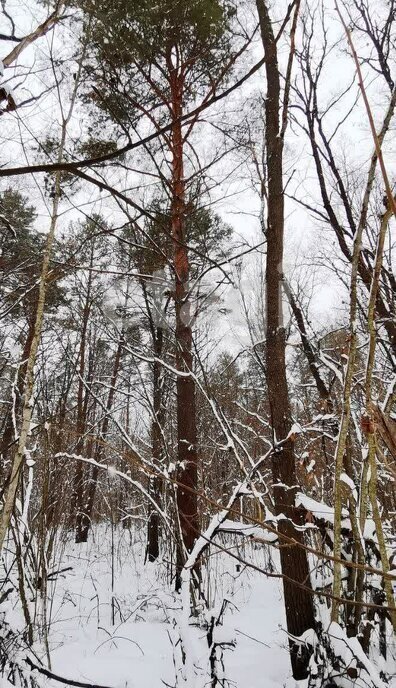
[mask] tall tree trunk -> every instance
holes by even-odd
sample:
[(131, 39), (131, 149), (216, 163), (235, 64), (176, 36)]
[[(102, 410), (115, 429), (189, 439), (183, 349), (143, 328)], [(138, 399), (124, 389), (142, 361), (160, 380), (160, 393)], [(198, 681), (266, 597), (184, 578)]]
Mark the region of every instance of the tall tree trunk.
[[(92, 271), (89, 270), (86, 296), (84, 305), (81, 336), (79, 354), (79, 377), (77, 399), (77, 409), (76, 432), (77, 437), (76, 452), (78, 454), (82, 452), (84, 447), (84, 436), (86, 424), (86, 415), (88, 391), (85, 387), (84, 381), (85, 373), (86, 342), (91, 305)], [(84, 538), (84, 527), (83, 523), (86, 505), (85, 503), (86, 493), (87, 465), (81, 461), (77, 461), (75, 471), (73, 483), (72, 508), (73, 508), (75, 520), (75, 543), (82, 543), (87, 541)], [(93, 267), (93, 249), (92, 247), (90, 259), (90, 267)]]
[[(25, 457), (27, 443), (30, 431), (33, 407), (34, 375), (34, 369), (41, 336), (42, 326), (44, 317), (45, 303), (52, 250), (57, 222), (59, 203), (61, 193), (60, 180), (60, 173), (56, 173), (54, 198), (52, 206), (52, 216), (44, 250), (34, 327), (24, 379), (23, 394), (21, 412), (21, 424), (16, 451), (14, 455), (11, 473), (6, 489), (5, 498), (0, 520), (0, 553), (4, 543), (10, 523)], [(62, 158), (66, 131), (66, 122), (64, 122), (59, 158), (59, 162)]]
[[(155, 360), (153, 366), (153, 410), (152, 433), (152, 458), (154, 465), (161, 465), (163, 453), (163, 436), (162, 438), (164, 416), (163, 393), (163, 381), (162, 366), (160, 361), (163, 351), (163, 331), (162, 327), (157, 327), (155, 333)], [(150, 503), (149, 509), (147, 553), (148, 560), (151, 562), (155, 561), (159, 555), (159, 514)], [(158, 505), (161, 495), (161, 481), (159, 477), (155, 475), (150, 478), (149, 487), (149, 493)]]
[[(287, 382), (285, 357), (286, 339), (282, 313), (283, 250), (284, 230), (283, 161), (283, 135), (281, 131), (279, 114), (281, 103), (280, 78), (277, 57), (277, 48), (267, 7), (264, 0), (256, 0), (266, 61), (267, 93), (265, 104), (265, 131), (267, 162), (268, 194), (266, 287), (266, 356), (267, 384), (275, 447), (272, 460), (272, 472), (274, 484), (274, 501), (277, 515), (283, 514), (278, 526), (280, 534), (284, 534), (296, 541), (296, 546), (281, 547), (280, 552), (286, 615), (287, 629), (291, 636), (299, 636), (315, 625), (312, 594), (294, 585), (293, 581), (310, 586), (309, 569), (306, 552), (297, 543), (303, 543), (303, 534), (296, 528), (295, 521), (296, 517), (295, 500), (297, 478), (293, 443), (291, 439), (279, 446), (278, 442), (285, 439), (290, 433), (292, 422)], [(303, 652), (298, 653), (296, 644), (290, 639), (292, 669), (294, 678), (298, 680), (306, 677), (308, 672), (308, 658)]]
[[(385, 242), (388, 229), (388, 225), (394, 209), (389, 207), (382, 217), (379, 235), (377, 241), (376, 254), (369, 300), (368, 317), (369, 349), (366, 373), (366, 381), (365, 390), (366, 402), (368, 455), (367, 459), (370, 475), (368, 483), (368, 496), (371, 504), (372, 514), (375, 525), (382, 566), (384, 573), (388, 573), (390, 569), (387, 547), (377, 495), (378, 476), (377, 471), (377, 441), (373, 410), (373, 382), (377, 336), (375, 318), (375, 309), (381, 274)], [(396, 632), (396, 615), (395, 598), (391, 581), (385, 577), (383, 584), (388, 607), (394, 609), (389, 613), (394, 632)]]
[[(177, 377), (177, 433), (178, 439), (177, 506), (183, 546), (187, 551), (191, 551), (195, 540), (199, 533), (198, 503), (197, 496), (197, 442), (195, 384), (191, 374), (193, 367), (191, 318), (191, 306), (189, 300), (189, 259), (185, 233), (186, 202), (183, 157), (183, 137), (181, 121), (184, 75), (174, 68), (171, 79), (173, 117), (172, 138), (172, 192), (171, 221), (174, 255), (175, 285), (176, 347), (176, 366), (179, 373)], [(184, 549), (179, 545), (177, 555), (177, 573), (176, 588), (180, 587), (180, 572), (184, 563)]]

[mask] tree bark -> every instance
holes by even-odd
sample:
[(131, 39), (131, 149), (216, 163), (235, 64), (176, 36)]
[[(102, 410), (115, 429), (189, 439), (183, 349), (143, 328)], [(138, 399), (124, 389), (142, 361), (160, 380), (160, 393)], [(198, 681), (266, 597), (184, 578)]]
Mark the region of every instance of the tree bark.
[[(77, 438), (76, 451), (77, 454), (82, 452), (84, 447), (84, 436), (86, 424), (86, 413), (88, 393), (84, 386), (85, 370), (86, 342), (91, 306), (92, 270), (88, 272), (88, 280), (87, 289), (83, 311), (82, 326), (79, 353), (79, 377), (77, 399), (77, 408), (76, 431)], [(87, 533), (85, 533), (84, 521), (86, 494), (87, 466), (80, 461), (77, 462), (74, 475), (73, 484), (72, 507), (75, 514), (75, 543), (81, 543), (86, 542)], [(93, 267), (93, 249), (92, 247), (90, 259), (90, 267)]]
[[(161, 465), (163, 453), (163, 436), (162, 438), (164, 416), (163, 395), (163, 379), (161, 359), (163, 351), (163, 331), (162, 327), (157, 327), (155, 333), (155, 339), (154, 343), (155, 351), (155, 360), (153, 366), (153, 410), (152, 433), (152, 457), (154, 465)], [(160, 527), (158, 511), (150, 504), (149, 508), (147, 554), (148, 559), (151, 563), (159, 557), (159, 545)], [(157, 475), (150, 477), (149, 486), (149, 493), (158, 505), (161, 497), (161, 481)]]
[(292, 580), (309, 586), (310, 582), (308, 562), (305, 550), (297, 545), (303, 541), (303, 535), (296, 527), (295, 520), (296, 516), (295, 499), (297, 478), (293, 443), (292, 439), (279, 446), (279, 441), (285, 439), (290, 433), (292, 422), (286, 372), (286, 336), (283, 324), (282, 305), (284, 221), (283, 170), (283, 138), (280, 127), (280, 106), (281, 102), (280, 79), (277, 56), (277, 48), (268, 9), (264, 0), (256, 0), (262, 39), (266, 58), (267, 94), (265, 105), (265, 132), (267, 163), (268, 193), (266, 286), (266, 360), (267, 384), (274, 439), (274, 450), (272, 458), (272, 473), (274, 485), (274, 499), (276, 514), (284, 516), (279, 521), (279, 531), (296, 541), (296, 546), (280, 547), (282, 573), (289, 579), (283, 581), (287, 628), (290, 635), (290, 647), (293, 675), (296, 680), (306, 678), (308, 671), (308, 656), (299, 650), (292, 637), (300, 636), (315, 625), (312, 594), (293, 585)]
[(177, 496), (177, 507), (182, 540), (177, 552), (177, 564), (176, 587), (180, 588), (180, 573), (184, 564), (185, 557), (182, 545), (189, 553), (199, 532), (198, 504), (197, 495), (197, 442), (195, 384), (191, 374), (193, 369), (191, 314), (189, 299), (189, 259), (185, 233), (186, 202), (183, 157), (183, 136), (181, 123), (184, 76), (180, 69), (172, 68), (171, 75), (172, 107), (173, 113), (172, 140), (172, 189), (171, 222), (174, 255), (175, 289), (176, 341), (177, 392), (178, 481)]
[(6, 417), (6, 422), (1, 444), (0, 454), (1, 458), (0, 476), (8, 462), (8, 455), (10, 448), (13, 443), (14, 433), (14, 420), (19, 418), (22, 400), (27, 364), (34, 335), (35, 315), (28, 319), (28, 329), (22, 355), (22, 362), (19, 366), (15, 384), (15, 399), (13, 405)]

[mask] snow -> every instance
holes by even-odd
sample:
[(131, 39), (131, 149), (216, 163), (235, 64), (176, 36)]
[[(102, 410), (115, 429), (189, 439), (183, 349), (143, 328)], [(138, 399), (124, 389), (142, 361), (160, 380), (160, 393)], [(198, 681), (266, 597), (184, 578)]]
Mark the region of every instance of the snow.
[[(166, 684), (175, 686), (175, 669), (180, 665), (176, 657), (182, 610), (181, 596), (175, 593), (171, 581), (166, 582), (166, 566), (164, 562), (144, 565), (144, 544), (138, 531), (116, 528), (114, 567), (115, 581), (113, 590), (111, 583), (110, 529), (95, 527), (95, 541), (85, 545), (76, 545), (68, 540), (62, 558), (62, 566), (74, 567), (49, 583), (51, 618), (49, 628), (49, 640), (52, 672), (69, 679), (99, 684), (113, 688), (154, 688)], [(212, 601), (211, 614), (216, 616), (224, 598), (232, 602), (227, 605), (222, 625), (215, 627), (214, 641), (221, 643), (235, 642), (235, 648), (224, 649), (224, 674), (235, 688), (262, 688), (265, 666), (265, 688), (293, 687), (291, 674), (280, 581), (246, 569), (237, 572), (236, 562), (218, 551), (210, 560), (210, 574), (205, 587)], [(190, 642), (189, 653), (189, 681), (182, 683), (189, 688), (208, 685), (207, 665), (208, 649), (205, 629), (191, 623), (191, 619), (185, 616), (184, 640)], [(267, 548), (248, 542), (244, 544), (238, 538), (234, 541), (255, 557), (258, 564), (264, 566)], [(11, 603), (7, 608), (9, 621), (15, 627), (23, 628), (24, 620)], [(37, 639), (33, 651), (45, 662), (44, 645)], [(112, 597), (115, 601), (115, 624), (112, 624)], [(46, 688), (50, 688), (50, 682), (45, 681)], [(231, 538), (223, 533), (218, 537)]]
[[(328, 524), (334, 524), (334, 509), (326, 504), (322, 502), (317, 501), (301, 492), (296, 493), (296, 506), (303, 506), (306, 510), (311, 512), (316, 518), (325, 520)], [(364, 533), (363, 532), (364, 539), (377, 541), (375, 528), (375, 524), (372, 518), (367, 518), (365, 522)], [(342, 510), (342, 528), (352, 529), (348, 516), (348, 511), (344, 507)], [(355, 484), (348, 477), (344, 472), (341, 478), (345, 484), (347, 484), (350, 489), (354, 488), (354, 493), (355, 501), (357, 498), (357, 492)]]
[[(58, 534), (59, 569), (69, 569), (48, 580), (50, 618), (48, 622), (51, 671), (67, 679), (116, 688), (148, 688), (165, 685), (190, 688), (207, 688), (210, 684), (210, 672), (207, 627), (212, 624), (220, 675), (226, 680), (225, 685), (239, 688), (308, 688), (304, 682), (296, 684), (291, 675), (281, 579), (248, 568), (227, 553), (253, 562), (259, 569), (275, 573), (279, 572), (279, 551), (261, 541), (272, 542), (276, 535), (261, 528), (226, 519), (220, 524), (213, 518), (207, 530), (216, 526), (215, 542), (205, 563), (203, 586), (208, 607), (201, 616), (201, 622), (190, 616), (189, 586), (190, 568), (184, 568), (182, 594), (175, 593), (173, 580), (169, 580), (166, 554), (154, 564), (144, 564), (145, 528), (115, 526), (112, 535), (111, 526), (94, 526), (89, 544), (75, 545), (70, 534)], [(365, 658), (356, 639), (347, 638), (340, 625), (329, 623), (327, 606), (323, 605), (322, 622), (328, 633), (330, 645), (347, 667), (358, 666), (361, 675), (355, 683), (348, 679), (339, 685), (346, 688), (384, 688), (377, 665)], [(7, 621), (17, 632), (26, 625), (15, 595), (4, 603)], [(46, 655), (42, 639), (36, 638), (32, 653), (46, 665)], [(310, 629), (300, 639), (305, 644), (317, 647), (317, 635)], [(42, 688), (53, 688), (53, 683), (41, 677)], [(183, 664), (180, 639), (187, 657)]]
[[(322, 502), (317, 501), (301, 492), (298, 492), (296, 496), (296, 506), (303, 506), (306, 510), (311, 512), (317, 518), (326, 520), (329, 523), (334, 524), (334, 509), (326, 504)], [(343, 508), (342, 512), (343, 518), (347, 518), (348, 514), (347, 510)]]
[(353, 496), (355, 502), (359, 501), (358, 500), (358, 493), (354, 482), (346, 473), (342, 472), (340, 476), (340, 480), (346, 484), (349, 488)]
[[(375, 688), (386, 688), (385, 684), (381, 679), (373, 664), (367, 658), (357, 638), (348, 638), (344, 630), (336, 623), (332, 622), (329, 627), (328, 634), (334, 651), (342, 660), (346, 667), (362, 667), (361, 676), (355, 681), (348, 682), (357, 688), (366, 685), (371, 685)], [(366, 680), (370, 678), (370, 683)]]
[(291, 428), (288, 434), (288, 437), (292, 437), (292, 436), (301, 434), (303, 431), (300, 424), (298, 423), (294, 423)]
[(376, 532), (374, 520), (372, 518), (368, 518), (365, 522), (364, 533), (364, 538), (370, 540), (375, 540), (376, 542)]
[(261, 527), (234, 521), (228, 519), (223, 522), (219, 528), (220, 533), (221, 532), (238, 533), (246, 537), (259, 538), (268, 542), (274, 542), (278, 539), (276, 534)]
[(107, 468), (107, 470), (109, 477), (113, 478), (117, 477), (117, 470), (115, 466), (109, 465)]
[(313, 459), (311, 459), (309, 464), (306, 467), (306, 472), (308, 473), (312, 472), (316, 464), (316, 461)]

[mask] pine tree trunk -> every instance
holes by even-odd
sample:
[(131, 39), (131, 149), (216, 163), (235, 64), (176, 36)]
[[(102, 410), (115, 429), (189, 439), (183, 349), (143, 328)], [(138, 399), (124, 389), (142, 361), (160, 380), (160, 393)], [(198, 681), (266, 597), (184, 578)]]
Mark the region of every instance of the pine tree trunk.
[[(176, 368), (181, 373), (177, 377), (177, 433), (178, 439), (177, 506), (183, 546), (187, 551), (191, 551), (195, 540), (199, 533), (199, 524), (197, 500), (197, 439), (195, 393), (195, 384), (191, 373), (193, 368), (191, 316), (191, 307), (188, 296), (189, 263), (188, 250), (186, 245), (185, 226), (186, 207), (183, 156), (183, 138), (181, 122), (184, 78), (175, 68), (171, 81), (173, 115), (174, 121), (172, 129), (172, 196), (171, 219), (174, 254), (175, 284), (176, 348)], [(177, 555), (177, 575), (176, 588), (180, 586), (179, 574), (184, 563), (184, 549), (179, 545)]]

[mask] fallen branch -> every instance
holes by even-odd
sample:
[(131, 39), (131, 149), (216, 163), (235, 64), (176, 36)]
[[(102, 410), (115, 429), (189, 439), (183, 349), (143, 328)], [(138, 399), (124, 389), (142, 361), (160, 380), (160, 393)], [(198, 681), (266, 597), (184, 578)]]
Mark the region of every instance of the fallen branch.
[(55, 681), (78, 688), (110, 688), (109, 686), (105, 686), (93, 683), (89, 683), (81, 682), (70, 679), (57, 675), (45, 668), (37, 665), (27, 656), (24, 661), (29, 666), (32, 671), (37, 671), (41, 674)]

